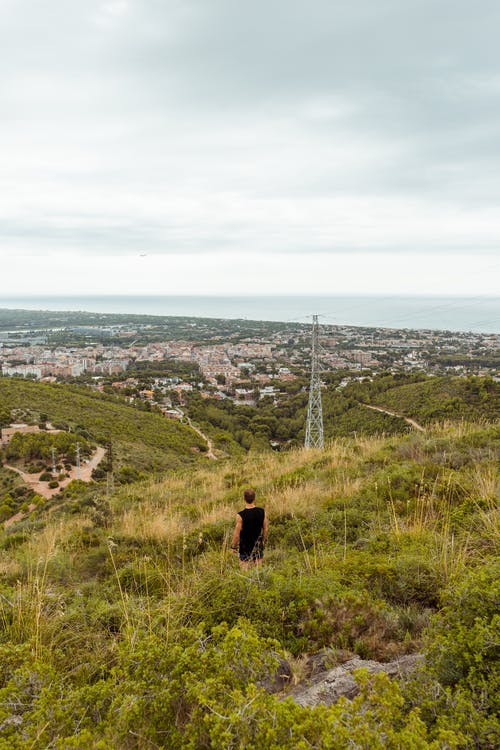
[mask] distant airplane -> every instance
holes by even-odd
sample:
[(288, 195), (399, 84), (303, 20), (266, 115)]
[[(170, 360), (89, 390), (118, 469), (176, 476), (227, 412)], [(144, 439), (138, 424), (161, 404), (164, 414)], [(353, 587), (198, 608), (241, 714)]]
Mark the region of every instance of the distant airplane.
[(142, 253), (141, 255), (140, 253), (140, 257), (147, 257), (147, 253)]

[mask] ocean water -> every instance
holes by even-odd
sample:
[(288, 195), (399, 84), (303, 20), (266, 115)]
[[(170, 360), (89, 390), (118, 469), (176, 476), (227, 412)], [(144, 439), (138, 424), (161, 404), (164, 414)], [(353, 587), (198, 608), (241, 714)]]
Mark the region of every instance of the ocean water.
[(0, 308), (44, 310), (76, 310), (106, 313), (119, 313), (257, 320), (263, 321), (308, 322), (313, 314), (320, 315), (320, 323), (360, 326), (500, 333), (500, 297), (444, 296), (366, 296), (347, 295), (327, 296), (250, 296), (244, 297), (212, 296), (13, 296), (0, 296)]

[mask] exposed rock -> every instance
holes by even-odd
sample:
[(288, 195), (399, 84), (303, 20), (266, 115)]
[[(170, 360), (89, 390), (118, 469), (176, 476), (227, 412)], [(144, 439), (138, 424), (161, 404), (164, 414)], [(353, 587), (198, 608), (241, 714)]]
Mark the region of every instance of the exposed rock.
[(297, 703), (303, 706), (313, 706), (320, 704), (332, 705), (342, 696), (352, 699), (358, 694), (359, 688), (353, 676), (353, 672), (358, 669), (365, 668), (370, 673), (386, 672), (390, 677), (401, 677), (416, 668), (423, 661), (423, 657), (417, 654), (400, 657), (395, 661), (384, 663), (361, 659), (357, 657), (351, 658), (344, 663), (316, 676), (311, 683), (297, 686), (290, 694)]
[(261, 687), (269, 693), (275, 693), (280, 692), (290, 685), (292, 678), (292, 670), (288, 661), (279, 657), (278, 662), (278, 667), (276, 672), (260, 682), (259, 685)]
[(0, 725), (0, 733), (9, 727), (15, 726), (19, 726), (23, 723), (23, 719), (22, 715), (13, 714), (15, 715), (8, 716)]
[(305, 677), (308, 678), (314, 677), (325, 672), (350, 660), (356, 658), (354, 653), (343, 649), (327, 648), (308, 656), (305, 666)]

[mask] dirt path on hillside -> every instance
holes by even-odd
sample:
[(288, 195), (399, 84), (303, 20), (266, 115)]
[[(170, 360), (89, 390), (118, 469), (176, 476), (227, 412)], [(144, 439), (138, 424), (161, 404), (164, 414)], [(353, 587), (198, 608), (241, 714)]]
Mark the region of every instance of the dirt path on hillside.
[(365, 407), (382, 413), (402, 419), (412, 426), (415, 429), (422, 432), (425, 432), (425, 428), (419, 424), (414, 420), (405, 416), (388, 410), (383, 408), (360, 402)]
[(23, 520), (30, 512), (36, 508), (36, 504), (30, 504), (27, 511), (21, 511), (17, 513), (13, 516), (8, 519), (4, 522), (4, 528), (7, 528), (17, 522)]
[(210, 438), (191, 422), (190, 418), (185, 414), (184, 417), (190, 427), (207, 442), (207, 449), (206, 456), (211, 459), (218, 460), (218, 458), (215, 454), (213, 450), (213, 443)]
[[(76, 479), (86, 482), (90, 482), (91, 478), (92, 470), (97, 467), (100, 462), (103, 458), (106, 452), (104, 448), (98, 447), (92, 457), (86, 462), (82, 463), (79, 470), (75, 466), (70, 469), (69, 476), (62, 480), (57, 488), (49, 488), (48, 483), (39, 481), (40, 471), (35, 474), (30, 474), (10, 465), (5, 465), (6, 468), (19, 474), (25, 483), (36, 493), (48, 499), (65, 487), (72, 481)], [(5, 521), (4, 524), (5, 528), (25, 517), (28, 513), (21, 511)], [(37, 506), (32, 504), (28, 509), (29, 513)]]
[(68, 472), (69, 476), (59, 482), (59, 486), (55, 488), (49, 488), (48, 483), (39, 481), (40, 472), (33, 474), (27, 473), (13, 466), (5, 464), (5, 468), (9, 469), (20, 475), (25, 483), (35, 492), (47, 498), (50, 498), (66, 486), (73, 480), (79, 479), (88, 483), (91, 479), (92, 470), (97, 467), (105, 454), (105, 449), (99, 446), (96, 451), (89, 461), (82, 463), (79, 470), (75, 466)]
[(76, 476), (72, 478), (79, 478), (80, 480), (88, 482), (91, 481), (91, 475), (94, 468), (96, 468), (103, 458), (106, 452), (105, 448), (101, 447), (97, 447), (96, 451), (93, 455), (89, 461), (81, 465), (80, 470), (80, 476), (78, 477)]

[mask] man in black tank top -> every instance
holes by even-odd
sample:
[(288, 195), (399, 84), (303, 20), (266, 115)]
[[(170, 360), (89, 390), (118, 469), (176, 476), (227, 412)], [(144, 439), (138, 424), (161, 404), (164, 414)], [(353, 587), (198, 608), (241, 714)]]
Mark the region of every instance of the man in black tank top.
[(237, 514), (236, 520), (236, 524), (233, 536), (231, 548), (234, 552), (239, 552), (240, 565), (246, 569), (251, 564), (259, 565), (263, 557), (265, 543), (267, 538), (268, 526), (267, 516), (263, 508), (255, 506), (255, 491), (251, 489), (247, 489), (244, 493), (245, 503), (245, 508)]

